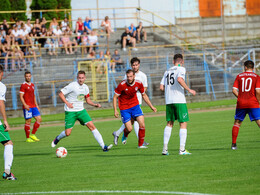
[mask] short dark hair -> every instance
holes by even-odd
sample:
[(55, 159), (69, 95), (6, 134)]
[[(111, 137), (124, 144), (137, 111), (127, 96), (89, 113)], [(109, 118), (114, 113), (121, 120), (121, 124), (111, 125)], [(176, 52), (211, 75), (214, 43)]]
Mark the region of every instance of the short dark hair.
[(128, 74), (132, 72), (134, 76), (135, 74), (135, 73), (132, 69), (128, 69), (126, 72), (126, 74)]
[(183, 60), (183, 58), (182, 54), (175, 54), (173, 58), (174, 62), (175, 61), (180, 58), (181, 59)]
[(85, 74), (85, 71), (81, 70), (79, 70), (77, 74), (77, 75), (82, 74), (86, 75)]
[(2, 65), (0, 65), (0, 72), (4, 72), (2, 71), (4, 70)]
[(31, 73), (30, 71), (26, 71), (24, 74), (24, 75), (28, 74), (32, 74)]
[(131, 60), (131, 65), (132, 65), (136, 62), (138, 62), (140, 65), (140, 59), (136, 57), (133, 57)]
[(254, 67), (254, 62), (250, 60), (248, 60), (244, 62), (244, 66), (245, 66), (250, 69), (253, 69)]

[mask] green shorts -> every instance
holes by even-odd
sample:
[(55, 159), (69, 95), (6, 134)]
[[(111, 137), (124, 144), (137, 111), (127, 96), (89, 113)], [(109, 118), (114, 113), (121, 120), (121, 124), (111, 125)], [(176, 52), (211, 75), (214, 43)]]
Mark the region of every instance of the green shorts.
[(0, 125), (0, 142), (2, 142), (11, 140), (11, 139), (8, 132), (6, 131), (5, 130), (4, 126), (2, 125)]
[(79, 121), (81, 125), (84, 125), (89, 122), (93, 120), (91, 118), (85, 109), (84, 110), (75, 112), (71, 112), (65, 111), (65, 129), (69, 129), (73, 127), (77, 119)]
[(189, 118), (187, 106), (185, 103), (181, 103), (177, 104), (167, 104), (166, 107), (166, 121), (173, 121), (178, 120), (178, 122), (185, 122), (189, 121)]

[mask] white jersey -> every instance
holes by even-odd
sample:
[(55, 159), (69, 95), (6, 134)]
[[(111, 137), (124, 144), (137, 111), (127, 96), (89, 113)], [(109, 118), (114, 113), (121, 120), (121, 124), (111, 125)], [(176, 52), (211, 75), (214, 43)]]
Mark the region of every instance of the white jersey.
[[(139, 70), (138, 73), (135, 73), (135, 80), (137, 80), (141, 81), (145, 89), (146, 88), (148, 87), (147, 77), (146, 74)], [(137, 92), (137, 96), (139, 103), (140, 106), (142, 103), (142, 95), (138, 90)], [(126, 76), (125, 74), (124, 80), (128, 78)]]
[(67, 111), (71, 111), (75, 112), (80, 111), (84, 109), (84, 105), (83, 105), (85, 100), (85, 96), (89, 96), (89, 89), (87, 85), (85, 84), (81, 85), (76, 81), (74, 82), (72, 82), (68, 85), (61, 89), (61, 92), (65, 95), (66, 99), (68, 102), (73, 104), (73, 108), (68, 108), (68, 107), (65, 103), (64, 110)]
[(186, 69), (183, 67), (174, 66), (165, 72), (160, 84), (164, 85), (165, 91), (165, 98), (166, 104), (181, 103), (186, 103), (186, 99), (184, 93), (184, 89), (179, 83), (177, 80), (179, 76), (185, 80), (185, 77)]
[[(1, 81), (0, 84), (0, 100), (6, 101), (5, 97), (6, 91), (6, 87)], [(0, 121), (0, 125), (2, 125), (1, 119)]]

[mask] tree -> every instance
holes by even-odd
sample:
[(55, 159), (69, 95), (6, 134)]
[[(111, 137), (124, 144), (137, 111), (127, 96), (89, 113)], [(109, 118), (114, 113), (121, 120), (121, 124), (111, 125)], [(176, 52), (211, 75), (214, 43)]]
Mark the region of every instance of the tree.
[[(0, 0), (1, 10), (2, 11), (11, 11), (11, 4), (9, 0)], [(10, 21), (10, 18), (11, 14), (9, 13), (3, 13), (5, 14), (0, 14), (0, 20), (2, 23), (3, 19), (7, 19), (5, 20)]]
[[(26, 10), (26, 4), (25, 0), (10, 0), (11, 6), (11, 10), (14, 11), (21, 10), (25, 11)], [(15, 20), (25, 20), (27, 19), (26, 14), (25, 12), (23, 13), (12, 13), (11, 16), (13, 19), (13, 20), (17, 21)]]
[[(57, 10), (58, 9), (71, 9), (71, 0), (57, 0), (58, 4)], [(63, 12), (59, 12), (58, 14), (58, 18), (62, 20), (63, 19), (65, 18), (65, 12), (61, 11)], [(70, 12), (66, 12), (66, 17), (69, 18), (68, 15), (72, 13), (69, 11)]]
[[(31, 10), (44, 10), (57, 9), (58, 4), (57, 0), (33, 0), (31, 6), (30, 5)], [(55, 12), (42, 12), (42, 17), (44, 17), (47, 19), (45, 20), (50, 20), (54, 17), (58, 18), (57, 17), (57, 13)], [(40, 18), (40, 14), (38, 11), (37, 13), (33, 13), (33, 19)]]

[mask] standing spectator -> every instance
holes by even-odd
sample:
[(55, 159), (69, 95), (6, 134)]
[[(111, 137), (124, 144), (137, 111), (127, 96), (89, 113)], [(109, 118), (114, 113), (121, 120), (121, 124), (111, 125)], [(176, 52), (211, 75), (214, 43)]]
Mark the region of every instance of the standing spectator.
[[(117, 49), (115, 49), (114, 51), (114, 55), (113, 53), (111, 62), (112, 66), (112, 72), (115, 72), (116, 67), (121, 66), (123, 65), (122, 60), (119, 53)], [(117, 68), (120, 70), (121, 70), (121, 67)]]
[(77, 22), (76, 23), (76, 34), (81, 35), (83, 34), (84, 30), (84, 25), (82, 21), (82, 19), (83, 18), (79, 17)]
[(91, 31), (90, 35), (88, 35), (88, 39), (89, 51), (90, 52), (94, 49), (96, 52), (96, 46), (98, 46), (99, 45), (98, 40), (98, 38), (95, 32), (96, 31)]
[(142, 40), (144, 36), (144, 42), (147, 42), (147, 33), (142, 24), (142, 22), (139, 22), (139, 26), (137, 26), (137, 42), (143, 41)]
[[(20, 101), (22, 102), (23, 106), (23, 111), (25, 120), (25, 124), (24, 128), (26, 136), (26, 142), (31, 142), (40, 141), (35, 135), (37, 131), (40, 126), (41, 121), (42, 121), (40, 113), (40, 109), (37, 103), (34, 91), (35, 91), (35, 87), (33, 83), (31, 83), (31, 72), (27, 71), (26, 71), (24, 75), (25, 81), (22, 85), (21, 83), (20, 92)], [(32, 117), (34, 117), (36, 121), (35, 121), (31, 135), (30, 134), (30, 126)]]
[(84, 22), (84, 31), (88, 32), (86, 33), (89, 34), (90, 34), (92, 30), (91, 26), (91, 22), (94, 20), (92, 18), (86, 17), (85, 21)]
[(29, 34), (33, 28), (33, 24), (32, 26), (31, 21), (28, 17), (27, 22), (25, 25), (26, 30)]
[(136, 51), (139, 49), (135, 48), (136, 44), (136, 39), (133, 37), (132, 36), (129, 30), (129, 28), (125, 28), (125, 32), (121, 35), (121, 42), (123, 50), (124, 51), (126, 51), (126, 47), (127, 45), (131, 45), (133, 46), (133, 50)]
[(189, 120), (188, 112), (184, 90), (185, 89), (190, 93), (195, 96), (197, 92), (189, 88), (185, 82), (185, 76), (186, 70), (183, 66), (184, 61), (183, 60), (183, 56), (180, 54), (175, 54), (173, 60), (174, 66), (165, 72), (160, 84), (160, 90), (165, 91), (166, 111), (166, 118), (167, 124), (164, 130), (164, 143), (163, 148), (162, 155), (169, 155), (168, 150), (168, 144), (173, 126), (175, 120), (178, 120), (180, 125), (180, 132), (179, 130), (180, 142), (179, 155), (188, 155), (192, 154), (185, 149), (187, 134), (187, 123)]
[(136, 38), (136, 28), (132, 22), (131, 25), (128, 27), (129, 31), (130, 32), (132, 37)]
[(107, 36), (107, 41), (109, 39), (110, 35), (113, 31), (111, 25), (111, 23), (108, 16), (106, 16), (104, 20), (104, 21), (101, 22), (101, 27), (103, 27), (103, 30), (106, 32)]
[(69, 22), (66, 16), (62, 22), (61, 21), (60, 27), (63, 32), (66, 30), (69, 25)]
[(50, 24), (49, 29), (49, 30), (53, 32), (56, 28), (57, 30), (58, 25), (59, 26), (57, 21), (55, 17), (54, 16)]

